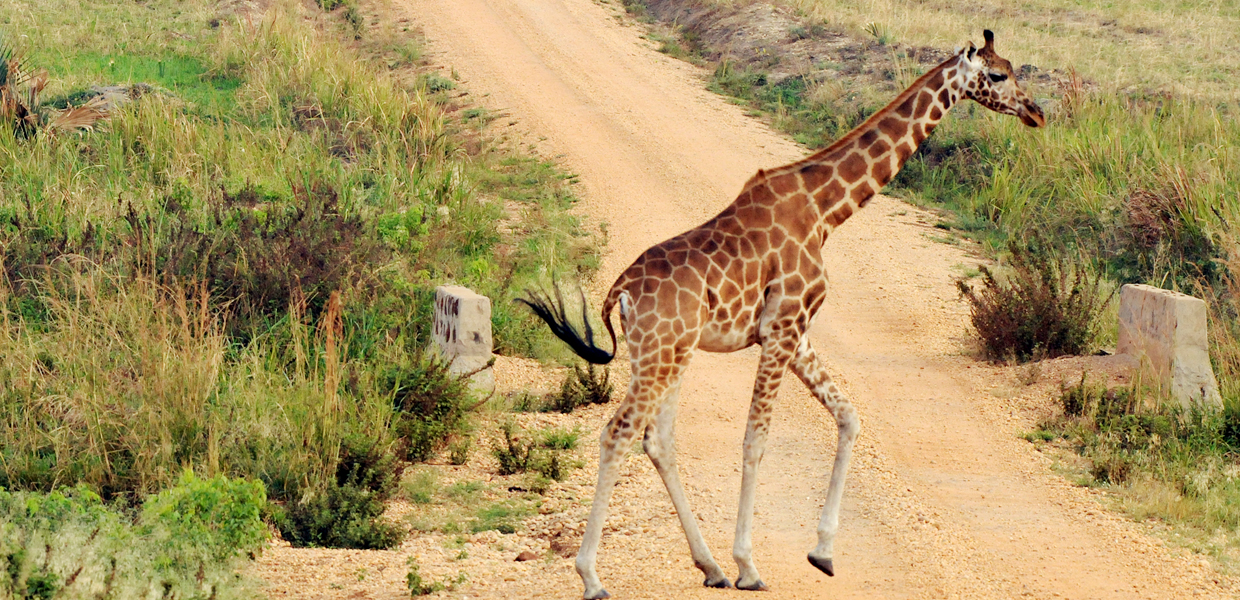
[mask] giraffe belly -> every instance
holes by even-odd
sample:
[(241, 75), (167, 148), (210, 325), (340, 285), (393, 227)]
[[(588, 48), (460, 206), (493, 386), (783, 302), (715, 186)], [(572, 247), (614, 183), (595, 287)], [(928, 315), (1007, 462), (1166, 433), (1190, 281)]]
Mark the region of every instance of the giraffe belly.
[(728, 321), (721, 321), (711, 320), (703, 327), (697, 348), (707, 351), (724, 353), (737, 351), (757, 343), (757, 322), (752, 315), (744, 315), (737, 319)]

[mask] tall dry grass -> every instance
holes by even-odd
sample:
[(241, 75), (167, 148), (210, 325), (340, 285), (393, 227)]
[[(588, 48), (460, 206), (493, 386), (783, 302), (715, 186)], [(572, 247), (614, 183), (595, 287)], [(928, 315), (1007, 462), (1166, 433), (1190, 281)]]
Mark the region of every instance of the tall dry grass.
[[(382, 397), (352, 398), (346, 407), (339, 394), (342, 363), (339, 297), (334, 296), (317, 327), (294, 312), (287, 325), (292, 343), (279, 349), (259, 341), (246, 348), (230, 348), (222, 329), (224, 314), (212, 305), (204, 287), (164, 286), (144, 276), (124, 281), (80, 259), (76, 264), (58, 265), (62, 278), (50, 277), (38, 287), (47, 312), (37, 324), (0, 307), (0, 411), (0, 438), (5, 441), (0, 472), (5, 487), (46, 489), (85, 483), (107, 495), (154, 492), (169, 485), (183, 469), (255, 476), (266, 480), (276, 493), (313, 487), (335, 472), (335, 459), (342, 435), (356, 430), (383, 431), (390, 408)], [(280, 351), (298, 356), (292, 369), (282, 369)]]

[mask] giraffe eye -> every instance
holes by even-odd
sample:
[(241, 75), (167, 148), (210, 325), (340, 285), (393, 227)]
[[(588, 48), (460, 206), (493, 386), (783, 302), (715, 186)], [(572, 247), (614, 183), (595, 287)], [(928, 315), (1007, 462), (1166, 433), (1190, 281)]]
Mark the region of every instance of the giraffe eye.
[(997, 73), (992, 72), (987, 75), (991, 81), (996, 83), (1001, 82), (1007, 79), (1007, 74)]

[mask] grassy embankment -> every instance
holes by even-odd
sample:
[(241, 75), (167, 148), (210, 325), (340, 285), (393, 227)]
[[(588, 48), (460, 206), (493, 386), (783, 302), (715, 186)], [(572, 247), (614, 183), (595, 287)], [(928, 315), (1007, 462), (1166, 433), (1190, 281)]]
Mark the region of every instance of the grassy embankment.
[[(1218, 4), (1138, 2), (1106, 5), (1046, 0), (1015, 7), (998, 2), (932, 4), (887, 0), (853, 3), (831, 0), (787, 0), (805, 19), (796, 36), (836, 31), (872, 44), (861, 62), (884, 62), (887, 79), (864, 89), (844, 90), (834, 75), (852, 66), (824, 60), (816, 71), (769, 84), (760, 66), (742, 70), (725, 60), (716, 66), (712, 87), (742, 100), (769, 117), (774, 125), (814, 148), (825, 145), (879, 107), (891, 93), (927, 68), (909, 59), (907, 47), (955, 48), (987, 28), (995, 30), (1000, 53), (1019, 65), (1032, 64), (1053, 77), (1028, 86), (1048, 110), (1048, 128), (1036, 130), (967, 102), (953, 111), (887, 191), (945, 212), (942, 227), (977, 240), (989, 254), (1006, 262), (1012, 247), (1058, 248), (1049, 264), (1082, 264), (1103, 276), (1104, 288), (1138, 281), (1202, 296), (1210, 305), (1212, 357), (1227, 408), (1220, 414), (1184, 415), (1157, 405), (1157, 394), (1146, 388), (1103, 393), (1087, 382), (1065, 391), (1066, 415), (1052, 418), (1031, 440), (1049, 440), (1086, 458), (1080, 481), (1112, 490), (1132, 516), (1170, 521), (1188, 546), (1233, 562), (1240, 553), (1240, 302), (1240, 235), (1235, 224), (1240, 222), (1240, 95), (1233, 84), (1240, 71), (1240, 18)], [(702, 36), (691, 32), (681, 44), (664, 45), (673, 54), (698, 45)], [(1102, 344), (1115, 327), (1102, 322)]]
[[(25, 96), (46, 68), (49, 82), (30, 109), (43, 114), (90, 101), (92, 85), (143, 84), (142, 94), (84, 132), (0, 122), (0, 488), (41, 492), (81, 484), (108, 499), (132, 506), (175, 483), (183, 469), (262, 482), (268, 495), (293, 507), (306, 498), (367, 505), (391, 492), (402, 460), (420, 460), (469, 432), (464, 407), (474, 404), (424, 357), (434, 285), (450, 282), (466, 285), (492, 297), (497, 352), (535, 356), (556, 350), (541, 328), (510, 301), (526, 285), (553, 272), (592, 270), (596, 247), (567, 210), (573, 202), (563, 176), (548, 165), (498, 146), (486, 136), (487, 113), (453, 105), (449, 78), (417, 74), (417, 45), (392, 23), (365, 26), (352, 2), (344, 18), (280, 2), (267, 14), (217, 13), (217, 7), (158, 1), (143, 3), (94, 2), (86, 19), (75, 1), (0, 6), (0, 43), (24, 57), (24, 71), (9, 70), (11, 88)], [(29, 572), (31, 557), (11, 555), (11, 578)], [(68, 585), (72, 567), (48, 559), (40, 566), (58, 569), (59, 585)], [(300, 530), (293, 511), (276, 522), (314, 538), (327, 533)], [(365, 541), (389, 532), (363, 528), (342, 533)]]

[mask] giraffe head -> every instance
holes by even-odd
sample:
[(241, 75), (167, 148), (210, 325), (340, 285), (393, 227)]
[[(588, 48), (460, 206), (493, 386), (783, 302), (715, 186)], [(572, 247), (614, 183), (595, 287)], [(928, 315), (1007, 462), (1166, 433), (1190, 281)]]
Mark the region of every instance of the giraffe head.
[(1045, 125), (1045, 120), (1042, 110), (1031, 97), (1027, 95), (1017, 82), (1010, 62), (997, 54), (994, 49), (994, 34), (989, 30), (984, 30), (985, 45), (979, 50), (970, 44), (963, 57), (970, 68), (967, 74), (965, 96), (996, 112), (1019, 117), (1023, 123), (1031, 127), (1040, 127)]

